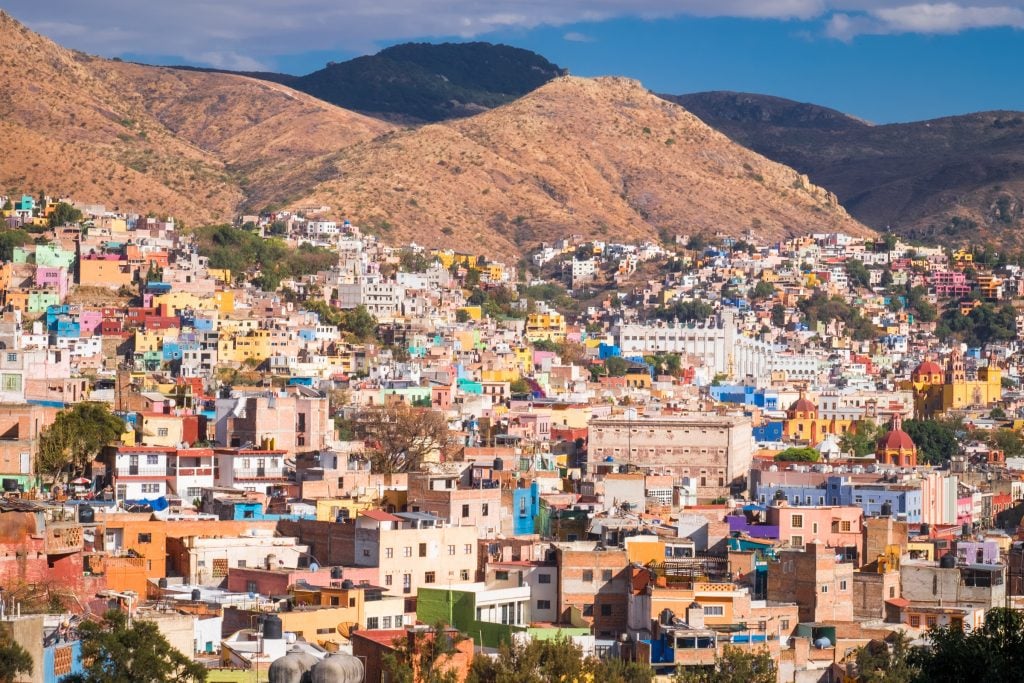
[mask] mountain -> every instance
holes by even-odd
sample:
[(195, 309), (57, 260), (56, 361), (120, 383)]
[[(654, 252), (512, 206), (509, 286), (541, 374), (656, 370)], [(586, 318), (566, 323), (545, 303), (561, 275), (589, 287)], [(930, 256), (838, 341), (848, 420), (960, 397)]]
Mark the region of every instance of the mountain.
[(108, 204), (110, 208), (168, 214), (196, 222), (229, 220), (240, 208), (282, 202), (306, 192), (326, 170), (311, 160), (391, 130), (390, 124), (341, 109), (280, 85), (232, 75), (183, 71), (107, 60), (64, 49), (0, 12), (0, 82), (6, 95), (0, 99), (0, 192), (45, 192)]
[(561, 76), (516, 101), (472, 117), (398, 131), (343, 149), (330, 158), (340, 175), (322, 183), (301, 202), (336, 205), (393, 240), (501, 254), (522, 252), (538, 243), (576, 233), (603, 239), (630, 239), (655, 236), (660, 231), (685, 233), (721, 231), (738, 236), (751, 231), (765, 239), (815, 231), (841, 230), (858, 235), (871, 232), (849, 216), (830, 193), (812, 185), (797, 172), (739, 146), (683, 109), (657, 97), (634, 81), (618, 78), (588, 79)]
[(760, 95), (722, 91), (663, 97), (684, 107), (737, 142), (807, 174), (811, 180), (835, 192), (840, 201), (854, 217), (879, 230), (889, 229), (914, 238), (953, 243), (986, 239), (1014, 244), (1024, 223), (1024, 113), (1003, 111), (985, 112), (912, 123), (872, 125), (828, 108)]
[[(324, 68), (303, 76), (262, 72), (246, 72), (242, 75), (276, 82), (307, 93), (335, 105), (381, 118), (408, 123), (430, 122), (469, 116), (509, 102), (539, 87), (566, 71), (534, 52), (505, 45), (478, 42), (437, 44), (411, 43), (393, 46), (371, 56), (364, 56), (343, 62), (331, 62)], [(190, 70), (208, 70), (191, 67), (178, 67)]]

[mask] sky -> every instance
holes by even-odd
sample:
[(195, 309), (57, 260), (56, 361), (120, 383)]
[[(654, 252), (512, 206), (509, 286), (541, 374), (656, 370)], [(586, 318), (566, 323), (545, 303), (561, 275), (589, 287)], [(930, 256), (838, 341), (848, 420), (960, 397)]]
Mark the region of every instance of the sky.
[(708, 90), (730, 90), (770, 94), (829, 106), (877, 123), (918, 120), (990, 109), (1024, 110), (1024, 0), (953, 0), (941, 3), (909, 0), (215, 0), (46, 0), (4, 0), (4, 9), (28, 26), (66, 46), (99, 55), (160, 64), (188, 64), (240, 70), (266, 70), (300, 74), (400, 42), (486, 40), (534, 50), (578, 76), (617, 75), (634, 77), (656, 92), (675, 94)]

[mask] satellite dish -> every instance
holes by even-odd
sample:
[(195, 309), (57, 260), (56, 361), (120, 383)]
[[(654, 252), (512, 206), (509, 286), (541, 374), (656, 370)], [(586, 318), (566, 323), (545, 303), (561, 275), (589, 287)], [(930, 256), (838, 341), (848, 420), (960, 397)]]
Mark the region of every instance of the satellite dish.
[(315, 572), (319, 570), (319, 565), (315, 562), (311, 563), (310, 562), (309, 569), (310, 571)]

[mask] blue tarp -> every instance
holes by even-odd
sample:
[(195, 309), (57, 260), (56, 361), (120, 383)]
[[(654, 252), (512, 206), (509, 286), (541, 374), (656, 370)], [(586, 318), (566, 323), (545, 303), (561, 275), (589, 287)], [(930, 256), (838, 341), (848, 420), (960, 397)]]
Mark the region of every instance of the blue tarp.
[(155, 512), (166, 510), (170, 505), (165, 497), (160, 497), (152, 500), (146, 499), (142, 499), (126, 500), (125, 503), (133, 505), (148, 506)]

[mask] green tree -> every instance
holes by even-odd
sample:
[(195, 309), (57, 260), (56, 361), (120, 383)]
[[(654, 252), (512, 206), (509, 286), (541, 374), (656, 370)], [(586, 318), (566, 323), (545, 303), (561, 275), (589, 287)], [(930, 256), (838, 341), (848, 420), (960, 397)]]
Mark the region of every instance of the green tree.
[(877, 443), (880, 436), (880, 431), (874, 422), (867, 420), (859, 420), (845, 433), (839, 438), (839, 446), (845, 452), (852, 453), (857, 457), (865, 457), (875, 452)]
[(717, 658), (713, 667), (679, 667), (673, 679), (673, 683), (775, 683), (778, 675), (775, 661), (766, 649), (756, 652), (752, 652), (730, 645), (726, 645), (721, 655)]
[(33, 660), (28, 651), (14, 640), (7, 643), (0, 644), (0, 683), (13, 683), (21, 678), (18, 674), (31, 674), (33, 667)]
[(790, 447), (777, 454), (774, 458), (775, 462), (817, 462), (821, 456), (814, 448), (806, 447)]
[(608, 357), (604, 362), (605, 373), (609, 376), (616, 377), (624, 376), (631, 366), (631, 363), (620, 357), (616, 356)]
[(901, 631), (897, 631), (888, 638), (889, 642), (874, 639), (856, 652), (855, 659), (858, 675), (857, 679), (859, 683), (913, 683), (919, 674), (917, 666), (910, 661), (911, 653), (908, 637)]
[(986, 613), (983, 625), (968, 632), (955, 626), (933, 628), (928, 631), (929, 648), (917, 648), (910, 654), (910, 662), (920, 670), (917, 681), (932, 683), (961, 683), (965, 681), (983, 681), (1004, 682), (1019, 681), (1024, 667), (1024, 614), (1013, 609), (993, 608)]
[(775, 295), (775, 288), (773, 284), (764, 280), (759, 280), (753, 289), (751, 296), (755, 301), (765, 300), (770, 298)]
[(49, 224), (50, 228), (80, 223), (83, 217), (82, 212), (71, 205), (64, 202), (59, 202), (49, 217)]
[(57, 482), (63, 474), (70, 474), (69, 479), (81, 475), (87, 466), (100, 452), (107, 445), (117, 441), (126, 429), (122, 419), (112, 414), (106, 404), (95, 402), (82, 402), (60, 412), (53, 423), (45, 428), (40, 438), (37, 459), (37, 470), (50, 477), (53, 482)]
[(592, 657), (585, 657), (581, 647), (565, 636), (560, 636), (550, 639), (534, 639), (527, 642), (503, 643), (495, 659), (480, 654), (473, 659), (467, 678), (467, 683), (543, 683), (563, 681), (567, 683), (590, 679), (597, 683), (648, 683), (653, 680), (654, 671), (647, 665), (615, 659), (602, 660)]
[(1010, 429), (1003, 428), (994, 431), (991, 436), (991, 443), (993, 447), (1004, 452), (1006, 457), (1018, 457), (1024, 453), (1024, 441), (1018, 433)]
[(23, 246), (31, 242), (32, 238), (26, 231), (19, 229), (4, 229), (0, 231), (0, 261), (12, 261), (14, 248)]
[(919, 420), (915, 419), (905, 421), (901, 427), (911, 438), (917, 448), (920, 463), (939, 465), (946, 463), (958, 450), (958, 443), (956, 437), (957, 424), (953, 421), (943, 420)]
[(870, 286), (870, 272), (864, 264), (858, 259), (851, 258), (846, 261), (846, 273), (851, 284), (858, 287), (866, 288)]
[(771, 307), (771, 320), (773, 325), (777, 328), (783, 328), (786, 323), (786, 313), (785, 308), (782, 304), (777, 302)]
[(411, 639), (404, 637), (396, 639), (395, 648), (383, 657), (383, 665), (393, 683), (457, 683), (461, 678), (451, 657), (458, 651), (458, 645), (466, 639), (457, 631), (446, 626), (442, 621), (430, 629), (415, 633)]
[(460, 323), (464, 323), (469, 322), (470, 318), (470, 314), (466, 310), (460, 309), (456, 311), (456, 322)]
[(206, 668), (200, 663), (191, 660), (170, 645), (154, 622), (137, 620), (129, 627), (125, 613), (112, 609), (99, 621), (86, 620), (79, 627), (84, 672), (61, 678), (62, 683), (170, 683), (201, 682), (207, 679)]

